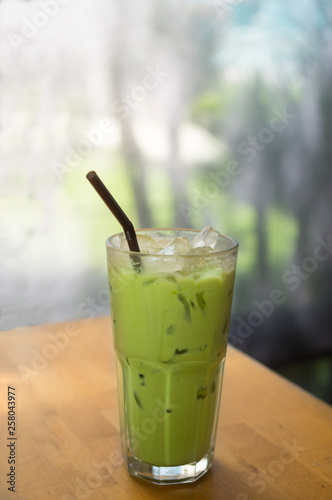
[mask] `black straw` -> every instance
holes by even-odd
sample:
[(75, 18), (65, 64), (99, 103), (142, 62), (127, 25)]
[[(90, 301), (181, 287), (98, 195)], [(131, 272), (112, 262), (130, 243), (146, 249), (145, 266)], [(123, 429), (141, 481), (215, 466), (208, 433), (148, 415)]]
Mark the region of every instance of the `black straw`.
[(121, 225), (124, 231), (128, 244), (130, 250), (136, 252), (140, 252), (140, 250), (135, 231), (134, 227), (132, 223), (119, 205), (103, 183), (99, 177), (94, 171), (90, 171), (86, 176), (86, 177), (97, 192), (110, 210)]

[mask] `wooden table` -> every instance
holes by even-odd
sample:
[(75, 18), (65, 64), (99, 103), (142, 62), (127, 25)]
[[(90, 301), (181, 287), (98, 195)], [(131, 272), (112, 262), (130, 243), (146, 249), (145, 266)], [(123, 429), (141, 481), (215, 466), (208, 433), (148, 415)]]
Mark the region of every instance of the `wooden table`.
[[(305, 500), (332, 499), (332, 408), (291, 384), (233, 348), (229, 348), (225, 374), (215, 460), (212, 469), (196, 483), (180, 485), (158, 486), (129, 476), (121, 459), (116, 388), (115, 359), (111, 338), (111, 323), (108, 317), (69, 323), (23, 328), (0, 334), (0, 500), (74, 500), (81, 499), (102, 500), (203, 499), (244, 500)], [(8, 435), (7, 417), (8, 409), (8, 385), (15, 394), (15, 440)], [(7, 461), (11, 451), (15, 461), (15, 493), (6, 489), (11, 485), (6, 483), (11, 468)]]

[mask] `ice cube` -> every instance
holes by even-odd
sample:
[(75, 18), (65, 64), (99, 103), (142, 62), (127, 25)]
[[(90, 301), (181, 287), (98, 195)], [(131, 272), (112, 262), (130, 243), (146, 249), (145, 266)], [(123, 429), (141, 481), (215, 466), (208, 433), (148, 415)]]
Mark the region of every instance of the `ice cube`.
[(138, 241), (141, 253), (158, 253), (163, 247), (162, 243), (161, 242), (156, 240), (150, 236), (146, 234), (142, 234), (138, 233), (137, 236)]
[(158, 252), (158, 254), (165, 255), (186, 255), (191, 248), (189, 241), (186, 237), (177, 237), (179, 238), (174, 238), (167, 246)]
[(192, 242), (192, 248), (206, 247), (210, 247), (214, 249), (219, 237), (219, 233), (216, 231), (210, 226), (209, 227), (205, 227), (197, 236), (196, 235)]
[(170, 245), (165, 248), (159, 251), (158, 254), (161, 255), (176, 255), (176, 250), (175, 245)]
[(188, 255), (197, 255), (208, 254), (213, 253), (213, 248), (209, 246), (199, 246), (201, 247), (192, 248), (188, 253)]
[(155, 257), (151, 255), (151, 257), (146, 257), (144, 260), (144, 268), (145, 272), (150, 273), (156, 273), (160, 274), (161, 273), (172, 274), (176, 272), (179, 272), (183, 270), (183, 263), (181, 258), (179, 259), (173, 256), (168, 257), (168, 256), (159, 253), (160, 257)]
[(124, 234), (120, 234), (120, 238), (119, 236), (120, 242), (120, 248), (123, 249), (128, 250), (129, 248), (127, 240)]

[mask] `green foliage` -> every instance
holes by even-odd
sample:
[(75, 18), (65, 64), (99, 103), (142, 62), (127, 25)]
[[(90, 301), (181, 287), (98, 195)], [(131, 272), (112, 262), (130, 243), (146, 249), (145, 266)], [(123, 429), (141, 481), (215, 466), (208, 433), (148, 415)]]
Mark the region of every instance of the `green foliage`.
[(220, 125), (225, 122), (230, 112), (232, 104), (238, 99), (240, 90), (239, 87), (231, 85), (221, 85), (216, 88), (210, 88), (205, 92), (197, 96), (197, 98), (192, 102), (190, 116), (193, 121), (206, 128), (214, 135), (219, 135), (220, 129)]

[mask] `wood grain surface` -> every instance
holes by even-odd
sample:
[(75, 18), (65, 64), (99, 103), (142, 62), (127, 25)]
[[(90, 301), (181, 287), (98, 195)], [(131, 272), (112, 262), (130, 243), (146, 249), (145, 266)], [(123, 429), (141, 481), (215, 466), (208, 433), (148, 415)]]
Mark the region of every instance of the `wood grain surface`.
[[(214, 464), (211, 470), (196, 483), (180, 485), (158, 486), (129, 476), (121, 458), (114, 355), (111, 336), (111, 321), (108, 317), (90, 320), (25, 328), (0, 333), (0, 500), (134, 500), (170, 499), (271, 500), (332, 500), (332, 408), (291, 384), (253, 360), (232, 348), (228, 350)], [(8, 386), (15, 389), (15, 441), (8, 433)], [(8, 490), (8, 480), (11, 443), (15, 461), (15, 492)]]

